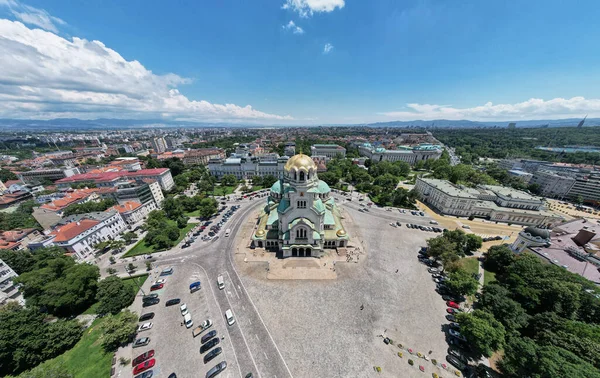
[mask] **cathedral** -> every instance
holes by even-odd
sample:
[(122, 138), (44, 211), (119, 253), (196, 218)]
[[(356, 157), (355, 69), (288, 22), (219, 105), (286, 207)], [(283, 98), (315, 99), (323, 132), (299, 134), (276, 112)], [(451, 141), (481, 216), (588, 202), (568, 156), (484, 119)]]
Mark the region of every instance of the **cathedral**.
[(283, 178), (278, 181), (271, 187), (266, 206), (262, 209), (258, 222), (258, 226), (252, 237), (253, 246), (281, 253), (281, 257), (321, 257), (324, 253), (324, 249), (342, 247), (346, 247), (349, 238), (341, 222), (341, 216), (333, 198), (329, 187), (325, 182), (318, 179), (317, 172), (317, 167), (310, 156), (299, 154), (290, 158), (285, 165)]

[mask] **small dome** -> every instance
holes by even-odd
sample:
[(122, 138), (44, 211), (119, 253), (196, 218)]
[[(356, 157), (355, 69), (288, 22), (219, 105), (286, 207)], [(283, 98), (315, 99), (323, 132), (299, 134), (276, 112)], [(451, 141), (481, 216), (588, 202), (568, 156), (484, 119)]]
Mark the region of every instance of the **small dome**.
[(288, 172), (293, 169), (298, 170), (303, 170), (307, 172), (311, 169), (315, 171), (318, 169), (312, 158), (306, 155), (302, 154), (297, 154), (290, 158), (287, 162), (284, 168)]
[(257, 238), (258, 237), (261, 237), (265, 235), (265, 231), (263, 230), (258, 230), (256, 233)]
[(336, 234), (338, 237), (342, 237), (346, 235), (346, 231), (342, 229), (341, 229), (337, 231)]
[(522, 231), (529, 234), (534, 237), (539, 237), (543, 239), (550, 239), (550, 230), (532, 226), (528, 226)]
[(270, 191), (272, 192), (280, 194), (282, 193), (281, 186), (281, 182), (282, 181), (278, 180), (271, 186)]

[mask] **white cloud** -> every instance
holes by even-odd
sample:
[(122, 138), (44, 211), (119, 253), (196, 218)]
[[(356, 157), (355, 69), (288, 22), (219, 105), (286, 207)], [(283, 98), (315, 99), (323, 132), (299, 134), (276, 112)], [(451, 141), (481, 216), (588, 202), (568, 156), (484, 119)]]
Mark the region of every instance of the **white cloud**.
[(304, 34), (304, 30), (300, 27), (295, 24), (291, 19), (288, 24), (282, 26), (283, 29), (286, 30), (290, 30), (295, 34)]
[(344, 0), (286, 0), (282, 7), (284, 9), (288, 9), (296, 12), (302, 17), (308, 17), (313, 15), (313, 13), (327, 12), (331, 12), (337, 8), (342, 8), (346, 5)]
[(586, 99), (582, 97), (574, 97), (569, 99), (557, 98), (547, 100), (532, 98), (523, 102), (512, 104), (494, 104), (490, 102), (483, 105), (467, 108), (458, 108), (448, 105), (416, 104), (418, 103), (406, 104), (406, 110), (385, 112), (379, 114), (398, 120), (415, 120), (419, 119), (428, 120), (438, 119), (459, 120), (465, 119), (472, 120), (489, 121), (547, 119), (555, 119), (575, 117), (581, 117), (587, 113), (591, 117), (600, 117), (600, 99)]
[(15, 0), (0, 0), (0, 6), (7, 7), (14, 17), (27, 24), (36, 26), (55, 33), (58, 33), (58, 25), (66, 25), (66, 22), (59, 18), (50, 15), (47, 11), (23, 4)]
[(331, 43), (327, 43), (324, 45), (323, 54), (328, 54), (334, 47)]
[(76, 117), (89, 119), (99, 117), (130, 118), (163, 117), (173, 119), (180, 118), (213, 121), (253, 121), (287, 121), (293, 117), (264, 113), (251, 107), (231, 104), (215, 104), (202, 100), (192, 100), (180, 93), (177, 87), (191, 81), (172, 73), (158, 75), (147, 69), (138, 61), (127, 61), (117, 52), (107, 47), (101, 42), (75, 38), (68, 40), (50, 32), (39, 29), (31, 29), (19, 22), (0, 19), (0, 104), (0, 118), (33, 118)]

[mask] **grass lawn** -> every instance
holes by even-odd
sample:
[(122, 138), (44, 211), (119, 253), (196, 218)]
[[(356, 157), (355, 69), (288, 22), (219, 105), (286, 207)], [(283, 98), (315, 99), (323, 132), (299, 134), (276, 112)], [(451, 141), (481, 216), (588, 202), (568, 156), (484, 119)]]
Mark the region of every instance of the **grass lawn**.
[(196, 211), (188, 212), (184, 213), (185, 216), (190, 217), (199, 217), (200, 215), (200, 214), (199, 210), (194, 210)]
[(52, 367), (61, 365), (76, 378), (102, 378), (110, 376), (112, 359), (113, 353), (106, 353), (101, 347), (99, 326), (102, 324), (103, 319), (97, 319), (92, 323), (91, 327), (85, 330), (81, 339), (72, 349), (53, 359), (46, 361), (43, 365)]
[(233, 186), (216, 186), (214, 191), (214, 195), (217, 196), (223, 196), (231, 194), (238, 186), (239, 185), (235, 185)]
[(490, 282), (495, 281), (495, 273), (494, 273), (490, 271), (484, 270), (484, 285), (486, 285)]
[[(131, 257), (145, 254), (149, 254), (160, 251), (155, 250), (153, 246), (146, 245), (145, 241), (146, 240), (142, 239), (130, 250), (122, 256), (122, 258)], [(174, 245), (176, 245), (184, 238), (188, 231), (199, 223), (188, 223), (185, 228), (179, 230), (179, 237), (176, 241)]]
[(468, 258), (464, 258), (460, 260), (462, 265), (468, 273), (477, 274), (479, 273), (479, 262), (476, 257), (470, 257)]
[(261, 185), (255, 185), (251, 187), (252, 191), (255, 192), (253, 191), (258, 191), (263, 189), (265, 188)]
[[(146, 280), (149, 276), (149, 274), (146, 274), (138, 276), (129, 278), (121, 279), (125, 285), (133, 287), (136, 293)], [(97, 314), (98, 301), (92, 305), (84, 312), (81, 314), (86, 315)]]

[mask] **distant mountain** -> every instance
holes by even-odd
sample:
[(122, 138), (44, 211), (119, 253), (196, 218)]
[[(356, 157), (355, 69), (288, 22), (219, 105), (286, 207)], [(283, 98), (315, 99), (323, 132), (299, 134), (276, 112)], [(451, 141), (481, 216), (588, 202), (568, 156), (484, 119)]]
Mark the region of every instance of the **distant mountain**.
[[(59, 118), (48, 120), (0, 119), (0, 131), (39, 131), (80, 130), (122, 129), (145, 128), (195, 128), (230, 127), (235, 128), (248, 127), (252, 128), (263, 127), (283, 127), (279, 125), (266, 125), (213, 122), (172, 121), (157, 119), (147, 119), (143, 120), (131, 119), (113, 119), (105, 118), (90, 120), (84, 120), (73, 118)], [(474, 128), (495, 127), (506, 128), (510, 122), (515, 122), (517, 128), (528, 127), (576, 127), (581, 120), (580, 118), (568, 118), (570, 119), (550, 120), (500, 121), (489, 122), (465, 120), (446, 120), (442, 119), (429, 121), (422, 120), (381, 122), (365, 124), (327, 124), (319, 126), (351, 126), (415, 128)], [(600, 126), (600, 118), (587, 118), (583, 127)], [(306, 126), (311, 127), (320, 125), (290, 125), (286, 127)]]

